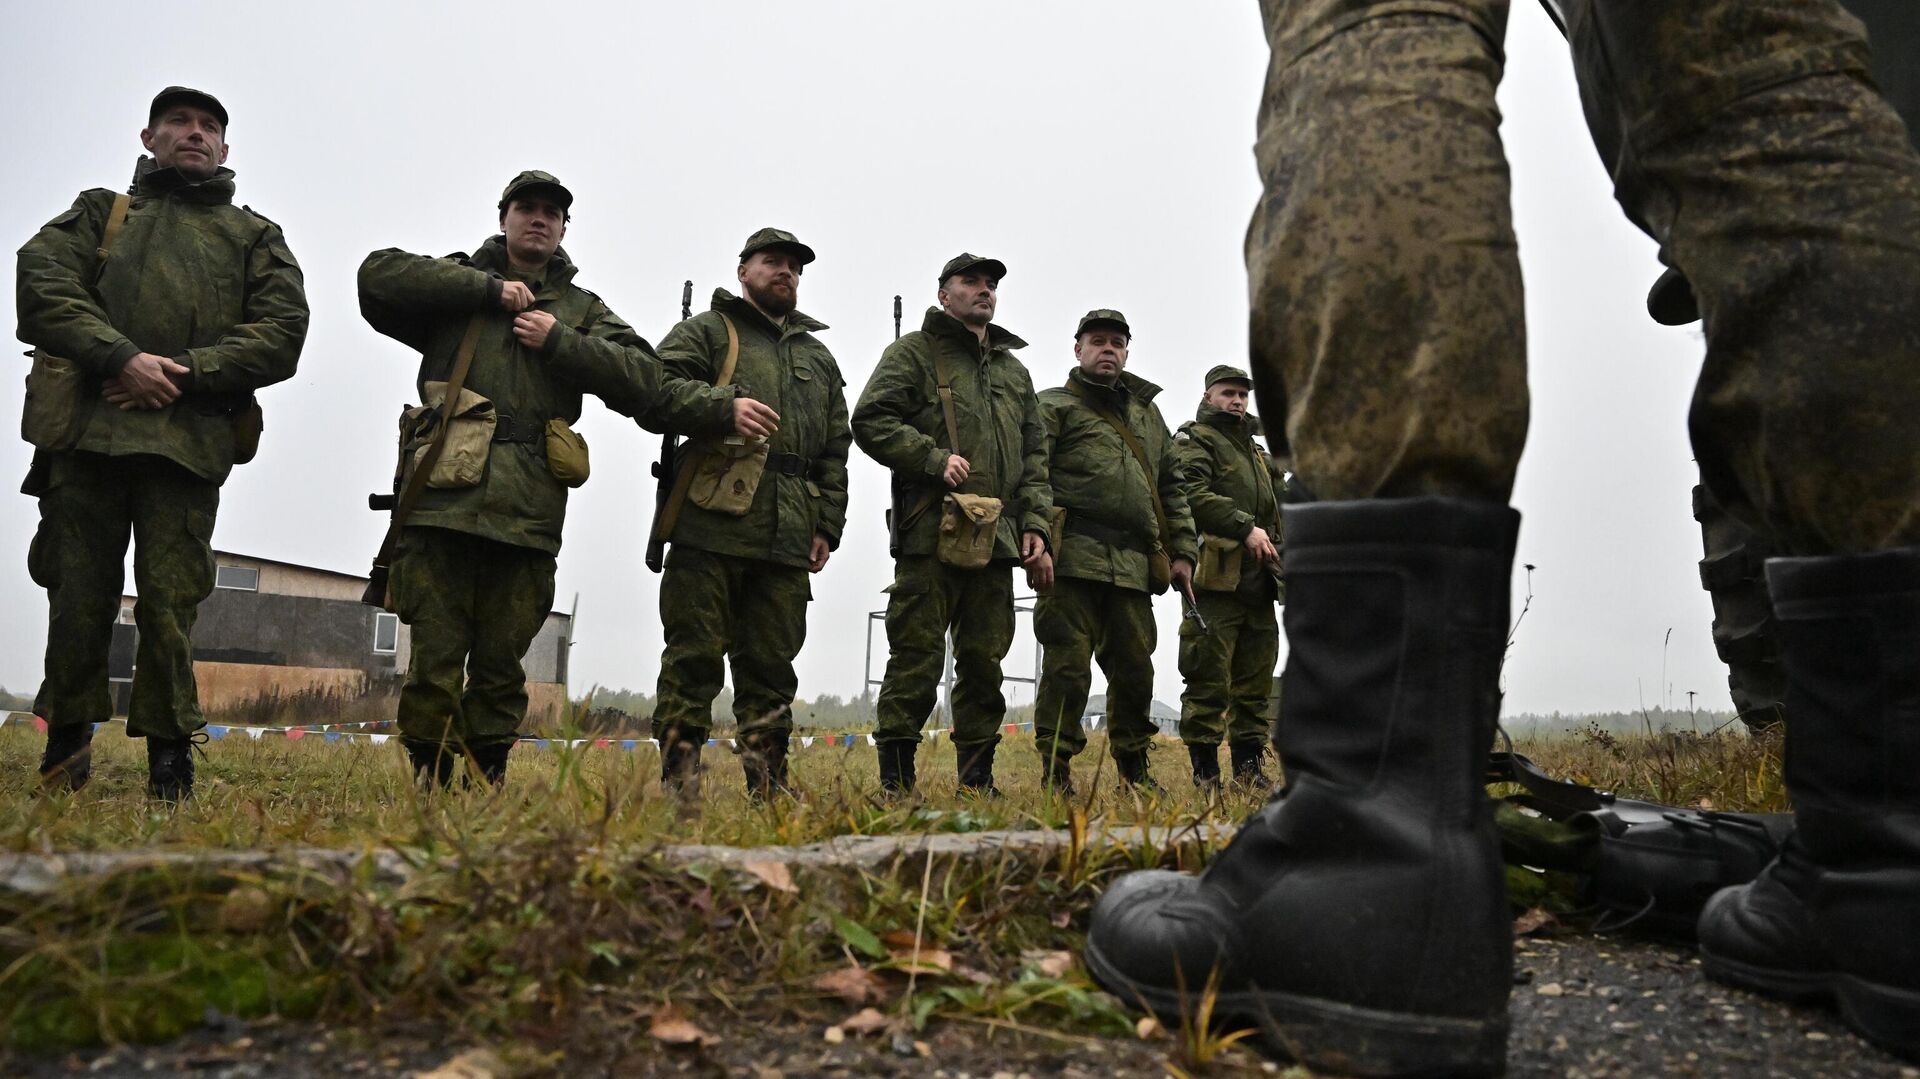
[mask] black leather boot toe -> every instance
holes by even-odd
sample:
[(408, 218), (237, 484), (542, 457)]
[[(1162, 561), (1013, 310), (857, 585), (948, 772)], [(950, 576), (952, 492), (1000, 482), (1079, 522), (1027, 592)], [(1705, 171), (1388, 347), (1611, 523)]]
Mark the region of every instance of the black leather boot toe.
[(1190, 743), (1186, 746), (1189, 752), (1195, 786), (1210, 793), (1219, 791), (1221, 787), (1221, 771), (1217, 744)]
[(40, 783), (43, 788), (63, 787), (76, 792), (88, 782), (91, 771), (91, 744), (93, 729), (91, 724), (81, 723), (48, 727), (46, 744), (39, 767)]

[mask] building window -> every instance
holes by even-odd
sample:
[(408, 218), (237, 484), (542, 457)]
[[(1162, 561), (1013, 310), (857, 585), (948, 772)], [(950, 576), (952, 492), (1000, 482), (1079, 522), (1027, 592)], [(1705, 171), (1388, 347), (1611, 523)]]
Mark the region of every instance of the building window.
[(259, 591), (259, 569), (252, 567), (247, 567), (222, 565), (217, 567), (215, 588), (246, 591)]
[(399, 620), (396, 614), (385, 612), (375, 612), (373, 652), (377, 654), (392, 655), (397, 653), (397, 644)]

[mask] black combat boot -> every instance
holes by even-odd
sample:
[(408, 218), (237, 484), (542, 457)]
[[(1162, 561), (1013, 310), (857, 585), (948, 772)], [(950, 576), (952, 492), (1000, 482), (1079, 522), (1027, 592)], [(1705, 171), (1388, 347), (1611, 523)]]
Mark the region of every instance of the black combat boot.
[(902, 798), (912, 794), (916, 785), (915, 762), (918, 745), (917, 741), (900, 740), (881, 742), (877, 745), (881, 788), (883, 796), (890, 798)]
[(662, 786), (670, 792), (686, 797), (698, 795), (702, 770), (701, 753), (705, 740), (703, 733), (674, 725), (668, 725), (658, 729), (657, 738), (660, 746), (662, 770)]
[(1263, 742), (1244, 743), (1230, 743), (1230, 753), (1232, 765), (1232, 779), (1234, 783), (1250, 788), (1269, 788), (1272, 781), (1262, 768), (1267, 745)]
[(441, 742), (409, 739), (404, 739), (403, 744), (413, 769), (415, 781), (423, 793), (452, 788), (460, 759), (455, 748)]
[(1187, 743), (1191, 762), (1195, 786), (1210, 794), (1219, 792), (1221, 788), (1221, 772), (1217, 744)]
[(1454, 499), (1427, 498), (1290, 505), (1285, 524), (1289, 656), (1278, 749), (1288, 782), (1199, 877), (1163, 871), (1130, 873), (1107, 891), (1092, 916), (1085, 958), (1096, 979), (1124, 1003), (1144, 1002), (1169, 1027), (1193, 1015), (1212, 978), (1219, 1023), (1260, 1027), (1268, 1049), (1318, 1070), (1366, 1076), (1499, 1073), (1504, 1065), (1512, 944), (1503, 870), (1482, 775), (1498, 712), (1497, 674), (1507, 630), (1509, 576), (1519, 515), (1502, 505)]
[(506, 740), (476, 744), (468, 747), (474, 765), (485, 782), (497, 789), (504, 785), (509, 755), (517, 740), (510, 738)]
[(1139, 794), (1157, 794), (1163, 791), (1150, 775), (1148, 756), (1148, 750), (1143, 749), (1128, 751), (1114, 750), (1112, 754), (1119, 778)]
[(196, 747), (208, 740), (204, 732), (197, 732), (192, 737), (171, 739), (148, 735), (147, 742), (149, 776), (148, 783), (148, 795), (155, 800), (172, 803), (184, 802), (193, 795), (195, 767), (192, 755)]
[(77, 791), (90, 779), (92, 724), (84, 723), (56, 726), (49, 725), (46, 745), (39, 767), (40, 783), (43, 789), (62, 787)]
[(956, 746), (959, 794), (999, 798), (1002, 793), (995, 785), (993, 771), (996, 743), (989, 742), (972, 746)]
[(760, 734), (740, 739), (740, 754), (748, 798), (756, 802), (763, 802), (782, 795), (790, 796), (794, 793), (788, 778), (789, 736), (784, 732)]
[(1920, 1061), (1920, 546), (1862, 555), (1773, 559), (1765, 564), (1788, 682), (1784, 775), (1796, 827), (1778, 858), (1751, 883), (1723, 890), (1711, 899), (1697, 923), (1703, 968), (1714, 979), (1788, 999), (1836, 1000), (1847, 1023), (1866, 1038), (1909, 1060)]
[(1074, 794), (1070, 758), (1064, 756), (1042, 755), (1041, 781), (1044, 791), (1051, 796), (1061, 798), (1071, 798)]

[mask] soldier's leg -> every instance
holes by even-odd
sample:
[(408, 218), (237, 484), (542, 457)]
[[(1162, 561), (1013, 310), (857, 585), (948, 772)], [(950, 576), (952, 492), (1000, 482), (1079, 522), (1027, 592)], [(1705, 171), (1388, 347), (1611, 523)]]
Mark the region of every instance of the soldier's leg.
[(652, 725), (665, 761), (671, 753), (678, 753), (682, 769), (693, 767), (712, 725), (712, 703), (724, 684), (724, 656), (734, 633), (734, 582), (723, 557), (682, 545), (671, 546), (661, 580), (659, 606), (665, 642), (661, 660)]
[(972, 754), (991, 754), (999, 742), (1006, 709), (1002, 683), (1002, 663), (1012, 644), (1015, 629), (1012, 568), (991, 564), (981, 569), (950, 571), (957, 587), (950, 616), (954, 646), (955, 679), (953, 688), (954, 744), (963, 764)]
[(205, 725), (198, 703), (190, 636), (199, 604), (212, 593), (216, 568), (211, 546), (220, 488), (163, 459), (143, 458), (129, 477), (136, 481), (130, 485), (138, 643), (128, 719), (128, 735), (182, 740)]
[(466, 743), (489, 777), (497, 781), (526, 716), (528, 701), (523, 660), (552, 611), (556, 557), (543, 551), (474, 537), (471, 541), (480, 578), (476, 588), (471, 650), (460, 708)]
[(793, 726), (792, 703), (799, 687), (794, 662), (806, 638), (806, 620), (811, 597), (810, 573), (802, 568), (736, 559), (740, 566), (735, 602), (735, 625), (740, 628), (730, 647), (738, 746), (750, 793), (769, 794), (787, 786), (786, 750)]
[(51, 728), (80, 728), (112, 718), (108, 678), (108, 655), (124, 583), (125, 552), (131, 533), (130, 496), (111, 459), (85, 453), (56, 456), (52, 466), (52, 487), (40, 498), (41, 524), (30, 553), (30, 563), (49, 596), (49, 624), (43, 683), (38, 699)]
[(876, 702), (876, 742), (917, 742), (936, 702), (939, 681), (943, 671), (951, 600), (943, 568), (930, 555), (898, 558), (895, 579), (887, 590), (889, 596), (885, 621), (889, 654), (883, 681)]
[(1152, 655), (1158, 639), (1149, 594), (1109, 585), (1097, 585), (1100, 601), (1095, 636), (1095, 653), (1107, 681), (1107, 723), (1110, 749), (1122, 778), (1134, 783), (1151, 783), (1147, 770), (1147, 753), (1157, 729), (1150, 716), (1153, 685)]
[(1694, 516), (1701, 525), (1705, 557), (1699, 562), (1702, 585), (1710, 594), (1714, 612), (1712, 635), (1720, 660), (1728, 667), (1728, 685), (1737, 713), (1749, 730), (1760, 731), (1785, 719), (1787, 683), (1780, 659), (1772, 609), (1766, 588), (1763, 568), (1768, 552), (1766, 540), (1753, 529), (1730, 516), (1703, 484), (1693, 489)]
[(1183, 618), (1179, 632), (1179, 665), (1184, 684), (1179, 735), (1190, 746), (1209, 746), (1216, 751), (1226, 736), (1233, 700), (1231, 693), (1232, 662), (1239, 635), (1222, 629), (1221, 618), (1228, 617), (1233, 605), (1232, 597), (1210, 592), (1197, 592), (1196, 597), (1201, 614), (1207, 620), (1208, 630), (1203, 633), (1193, 618)]
[(389, 589), (398, 617), (410, 627), (410, 658), (397, 709), (398, 728), (418, 764), (428, 747), (455, 755), (463, 753), (461, 706), (467, 658), (473, 644), (472, 631), (476, 609), (476, 573), (464, 534), (442, 529), (418, 526), (405, 528), (390, 570)]
[(1231, 672), (1231, 709), (1227, 733), (1237, 781), (1258, 782), (1267, 778), (1261, 763), (1272, 734), (1268, 708), (1278, 656), (1279, 627), (1273, 603), (1251, 605), (1235, 602), (1238, 609), (1232, 619), (1236, 637)]
[(1035, 742), (1042, 761), (1071, 759), (1084, 749), (1087, 739), (1081, 722), (1091, 691), (1091, 666), (1101, 613), (1093, 598), (1094, 584), (1073, 578), (1057, 578), (1051, 593), (1037, 597), (1033, 619), (1035, 636), (1042, 650), (1041, 674), (1035, 695)]

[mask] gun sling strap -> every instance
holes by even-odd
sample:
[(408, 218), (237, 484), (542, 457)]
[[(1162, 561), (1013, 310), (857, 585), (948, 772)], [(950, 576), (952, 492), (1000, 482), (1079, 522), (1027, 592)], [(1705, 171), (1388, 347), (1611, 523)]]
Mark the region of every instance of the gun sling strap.
[[(692, 454), (708, 452), (701, 442), (689, 442), (687, 446), (688, 460), (681, 462), (676, 471), (672, 490), (656, 516), (653, 534), (655, 539), (664, 542), (670, 538), (688, 494), (694, 473)], [(720, 313), (727, 337), (727, 350), (715, 386), (727, 386), (733, 381), (739, 353), (739, 338), (736, 326), (724, 313)]]
[(1119, 417), (1089, 396), (1081, 383), (1070, 379), (1065, 388), (1077, 398), (1091, 411), (1115, 429), (1145, 473), (1155, 512), (1161, 550), (1170, 558), (1172, 557), (1170, 526), (1158, 487), (1158, 479), (1144, 448), (1136, 436)]
[[(956, 415), (953, 400), (951, 371), (936, 343), (931, 349), (935, 368), (937, 393), (940, 399), (950, 454), (960, 454)], [(906, 515), (899, 526), (902, 531), (909, 527), (941, 497), (943, 492), (936, 490), (928, 490), (923, 493)]]
[[(390, 565), (405, 523), (427, 484), (427, 480), (443, 453), (453, 409), (463, 389), (485, 321), (485, 313), (476, 313), (472, 317), (460, 342), (439, 411), (435, 433), (423, 456), (416, 464), (395, 504), (389, 528), (375, 561), (375, 570), (365, 602), (385, 606), (383, 569)], [(380, 582), (382, 595), (372, 596), (374, 582)]]

